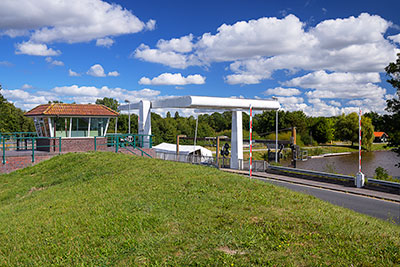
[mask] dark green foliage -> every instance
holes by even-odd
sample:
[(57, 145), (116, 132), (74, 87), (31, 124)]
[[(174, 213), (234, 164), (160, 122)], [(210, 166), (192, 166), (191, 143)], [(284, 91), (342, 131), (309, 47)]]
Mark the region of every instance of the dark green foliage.
[(374, 140), (374, 128), (373, 126), (370, 118), (362, 116), (361, 122), (362, 126), (362, 140), (361, 138), (362, 145), (367, 151), (371, 151), (372, 149), (372, 144)]
[[(397, 97), (393, 98), (394, 99), (387, 100), (387, 106), (386, 110), (391, 114), (388, 119), (389, 135), (389, 145), (394, 147), (394, 151), (400, 156), (400, 52), (396, 61), (397, 62), (391, 62), (385, 69), (390, 79), (386, 80), (396, 89)], [(400, 162), (396, 165), (400, 168)]]
[(374, 178), (384, 180), (388, 180), (389, 176), (387, 170), (381, 167), (379, 167), (375, 169), (375, 174)]
[[(359, 118), (357, 113), (354, 112), (347, 115), (343, 114), (337, 119), (335, 126), (335, 135), (336, 139), (341, 140), (351, 141), (353, 145), (358, 142), (359, 138), (359, 121), (358, 123)], [(373, 136), (374, 129), (370, 118), (362, 116), (361, 122), (362, 126), (362, 145), (366, 150), (370, 151), (372, 147), (372, 143), (374, 139), (374, 134)]]
[(320, 143), (326, 143), (332, 141), (334, 137), (334, 124), (332, 119), (330, 118), (321, 117), (319, 118), (318, 118), (316, 123), (312, 126), (312, 135), (317, 142)]
[(335, 125), (335, 138), (338, 140), (342, 140), (351, 141), (353, 146), (353, 142), (357, 142), (358, 138), (358, 117), (357, 113), (351, 113), (347, 115), (343, 114), (339, 117)]
[(2, 88), (0, 84), (0, 132), (31, 132), (35, 131), (32, 119), (24, 116), (24, 112), (20, 109), (15, 107), (14, 104), (10, 103), (1, 95), (1, 90)]
[(364, 116), (370, 118), (375, 131), (380, 132), (388, 132), (386, 123), (388, 115), (384, 115), (382, 116), (375, 112), (367, 112), (369, 113), (365, 113)]
[(97, 99), (95, 103), (96, 104), (100, 104), (108, 107), (116, 111), (118, 110), (119, 104), (117, 100), (113, 98), (104, 97), (103, 99)]

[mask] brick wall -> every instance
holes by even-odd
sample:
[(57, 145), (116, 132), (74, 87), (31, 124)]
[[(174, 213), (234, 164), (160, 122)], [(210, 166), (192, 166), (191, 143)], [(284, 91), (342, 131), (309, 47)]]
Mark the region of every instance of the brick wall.
[(7, 173), (33, 165), (45, 160), (49, 159), (58, 154), (48, 154), (50, 155), (40, 156), (35, 156), (35, 161), (36, 162), (32, 163), (32, 157), (29, 155), (20, 156), (6, 157), (6, 164), (2, 164), (2, 161), (0, 164), (0, 173)]
[[(95, 142), (94, 138), (61, 138), (61, 153), (70, 152), (80, 152), (95, 151)], [(37, 150), (51, 152), (59, 152), (59, 139), (37, 139), (36, 143), (37, 147)], [(103, 137), (97, 137), (96, 140), (96, 151), (106, 151), (107, 149), (106, 142), (107, 144), (107, 139)]]

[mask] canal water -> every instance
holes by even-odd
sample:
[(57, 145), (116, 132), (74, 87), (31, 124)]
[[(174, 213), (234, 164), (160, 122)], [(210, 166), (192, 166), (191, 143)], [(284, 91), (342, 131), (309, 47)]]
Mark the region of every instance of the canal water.
[[(329, 157), (309, 159), (306, 161), (297, 161), (297, 168), (342, 174), (347, 175), (355, 175), (358, 171), (358, 152), (347, 155)], [(362, 172), (368, 177), (374, 177), (376, 167), (381, 167), (387, 170), (389, 175), (394, 176), (400, 176), (400, 168), (396, 167), (395, 164), (400, 162), (400, 157), (397, 157), (397, 154), (391, 151), (376, 151), (374, 152), (362, 152)]]

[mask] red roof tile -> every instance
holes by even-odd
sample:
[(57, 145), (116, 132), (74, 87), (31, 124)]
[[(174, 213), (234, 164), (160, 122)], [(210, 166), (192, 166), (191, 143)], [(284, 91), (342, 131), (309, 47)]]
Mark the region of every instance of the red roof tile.
[(374, 136), (377, 137), (382, 137), (383, 134), (387, 135), (386, 134), (385, 132), (374, 132)]
[(40, 105), (25, 113), (24, 116), (98, 116), (111, 117), (115, 117), (119, 115), (119, 113), (103, 105), (93, 104), (70, 104), (56, 103), (54, 104), (46, 104)]

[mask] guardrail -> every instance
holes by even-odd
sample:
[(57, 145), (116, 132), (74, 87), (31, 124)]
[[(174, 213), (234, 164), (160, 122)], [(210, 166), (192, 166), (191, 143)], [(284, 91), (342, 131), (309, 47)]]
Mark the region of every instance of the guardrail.
[[(276, 166), (269, 165), (267, 169), (272, 170), (279, 171), (289, 173), (302, 174), (327, 178), (330, 178), (351, 181), (349, 182), (353, 182), (355, 181), (355, 177), (347, 175), (335, 174), (323, 172), (308, 170), (293, 168), (288, 167)], [(366, 178), (366, 183), (368, 184), (372, 184), (394, 188), (400, 189), (400, 183), (370, 178)]]
[[(49, 148), (49, 152), (54, 147), (54, 153), (57, 147), (58, 149), (58, 153), (61, 154), (61, 137), (25, 137), (27, 136), (21, 137), (13, 137), (14, 143), (8, 143), (6, 146), (6, 140), (11, 140), (5, 136), (0, 136), (0, 147), (2, 151), (2, 164), (6, 164), (7, 152), (5, 151), (13, 151), (11, 150), (20, 151), (31, 151), (32, 162), (35, 162), (35, 152), (40, 148)], [(42, 139), (51, 140), (58, 140), (58, 144), (52, 145), (50, 141), (48, 145), (38, 144), (37, 141)], [(24, 145), (20, 145), (22, 142)]]
[(335, 174), (323, 172), (308, 170), (294, 168), (278, 166), (269, 165), (268, 168), (269, 170), (273, 170), (287, 172), (303, 174), (309, 175), (326, 177), (330, 178), (346, 180), (350, 181), (354, 181), (356, 179), (352, 176), (337, 174)]
[(386, 186), (394, 188), (396, 188), (400, 189), (400, 183), (388, 181), (375, 179), (371, 178), (367, 178), (367, 184), (371, 184), (369, 183), (376, 184)]
[(124, 148), (133, 154), (136, 154), (129, 148), (138, 149), (143, 157), (144, 154), (150, 157), (152, 156), (147, 153), (142, 148), (148, 144), (149, 148), (152, 148), (152, 135), (132, 134), (109, 134), (100, 138), (106, 138), (106, 142), (98, 145), (97, 138), (98, 137), (94, 137), (94, 150), (97, 151), (100, 146), (114, 147), (117, 154), (120, 148)]

